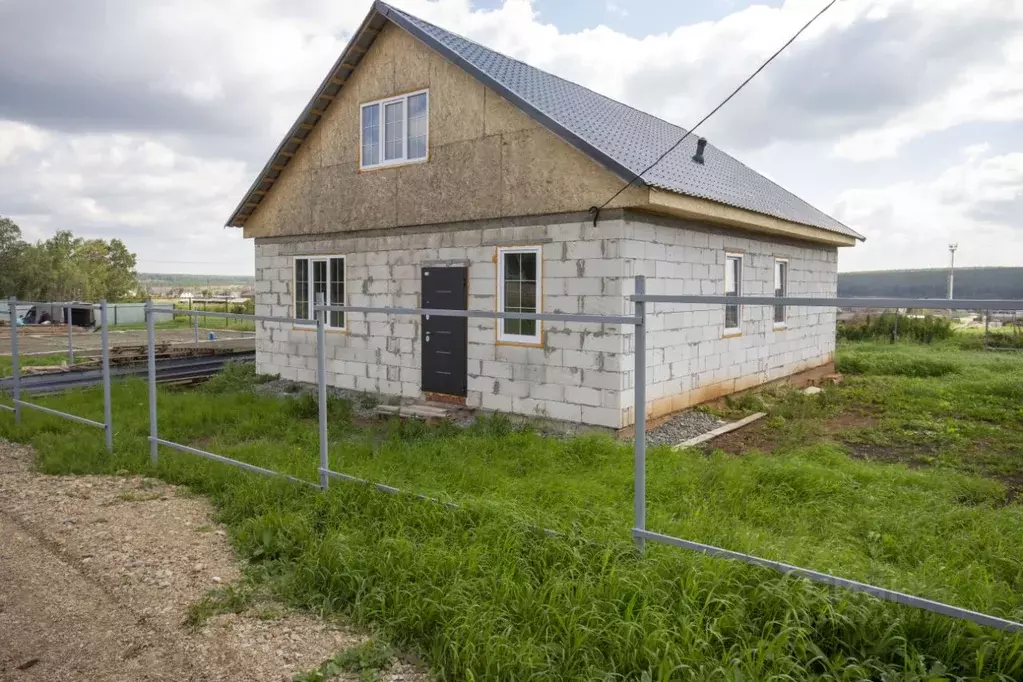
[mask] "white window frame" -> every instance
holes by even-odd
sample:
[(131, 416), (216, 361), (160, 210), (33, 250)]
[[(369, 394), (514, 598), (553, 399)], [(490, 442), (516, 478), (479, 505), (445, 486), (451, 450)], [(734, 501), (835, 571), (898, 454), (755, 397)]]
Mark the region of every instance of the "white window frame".
[[(428, 88), (398, 96), (364, 103), (360, 106), (359, 124), (359, 160), (360, 170), (375, 169), (409, 164), (424, 163), (429, 159), (430, 141), (429, 121), (430, 105), (430, 97)], [(413, 96), (426, 94), (426, 154), (423, 158), (409, 159), (408, 154), (409, 122), (408, 113), (408, 99)], [(402, 139), (402, 154), (400, 158), (385, 161), (386, 151), (386, 106), (395, 103), (402, 103), (404, 133)], [(364, 109), (374, 106), (379, 106), (378, 120), (380, 133), (379, 144), (379, 162), (375, 164), (368, 164), (364, 162), (363, 153), (363, 131)]]
[[(730, 261), (737, 260), (739, 265), (736, 281), (736, 295), (740, 298), (743, 294), (743, 285), (744, 253), (738, 252), (726, 251), (725, 255), (724, 290), (725, 295), (728, 295), (727, 286), (728, 269), (730, 265)], [(723, 323), (725, 335), (736, 335), (741, 333), (742, 323), (743, 307), (738, 304), (734, 304), (737, 308), (736, 319), (736, 326), (728, 327), (727, 311), (727, 307), (732, 304), (727, 304), (724, 310), (724, 316)]]
[[(776, 257), (774, 261), (773, 279), (775, 296), (777, 295), (778, 285), (778, 264), (784, 264), (784, 280), (782, 283), (783, 297), (788, 297), (788, 283), (790, 271), (789, 258)], [(787, 326), (788, 317), (787, 314), (787, 306), (775, 306), (772, 310), (772, 315), (773, 323), (775, 328), (783, 328)], [(781, 320), (778, 319), (777, 311), (782, 310)]]
[[(308, 291), (309, 319), (316, 319), (312, 308), (315, 304), (313, 289), (313, 282), (314, 262), (324, 262), (326, 267), (326, 283), (327, 305), (347, 305), (349, 288), (347, 278), (348, 257), (344, 254), (331, 254), (327, 255), (314, 254), (294, 256), (291, 281), (292, 295), (292, 313), (294, 317), (298, 318), (297, 301), (298, 288), (297, 283), (297, 262), (302, 261), (308, 261)], [(331, 259), (342, 259), (342, 280), (344, 287), (344, 301), (332, 301), (330, 274), (330, 263)], [(340, 326), (331, 325), (333, 315), (327, 312), (325, 328), (333, 330), (345, 331), (347, 327), (348, 313), (342, 314), (342, 322)], [(310, 329), (316, 329), (315, 324), (296, 324), (295, 328)]]
[[(505, 312), (505, 297), (504, 258), (506, 254), (525, 253), (532, 253), (536, 255), (537, 270), (536, 277), (536, 314), (543, 313), (543, 247), (539, 244), (529, 246), (518, 246), (498, 247), (497, 254), (497, 312)], [(542, 344), (543, 325), (542, 321), (537, 321), (535, 334), (531, 335), (504, 333), (504, 319), (497, 319), (497, 340), (501, 343), (515, 343), (533, 345)]]

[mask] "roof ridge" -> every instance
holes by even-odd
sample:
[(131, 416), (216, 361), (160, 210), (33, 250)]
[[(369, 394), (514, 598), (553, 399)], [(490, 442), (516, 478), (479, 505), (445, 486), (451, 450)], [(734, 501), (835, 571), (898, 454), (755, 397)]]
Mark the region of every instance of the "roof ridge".
[[(613, 104), (625, 107), (637, 113), (673, 127), (685, 134), (689, 134), (689, 129), (627, 103), (604, 94), (585, 85), (568, 79), (550, 71), (540, 68), (522, 60), (499, 51), (454, 31), (442, 27), (420, 18), (381, 0), (375, 0), (377, 4), (402, 14), (408, 18), (412, 18), (459, 38), (480, 48), (526, 67), (557, 79), (569, 85), (583, 89), (600, 97)], [(514, 89), (506, 85), (510, 91)], [(522, 93), (516, 92), (521, 97)]]
[[(582, 84), (573, 81), (514, 57), (510, 56), (472, 39), (411, 14), (382, 0), (377, 0), (377, 4), (401, 14), (407, 18), (411, 18), (445, 32), (491, 53), (519, 64), (527, 68), (552, 77), (568, 85), (585, 90), (615, 105), (627, 108), (643, 116), (672, 127), (680, 134), (676, 144), (692, 133), (690, 129), (611, 97)], [(719, 146), (712, 144), (708, 139), (708, 146), (720, 153), (724, 154), (747, 170), (762, 177), (773, 186), (796, 200), (806, 204), (825, 217), (830, 217), (825, 212), (802, 199), (797, 195), (769, 177), (757, 171)], [(650, 180), (645, 176), (678, 150), (669, 149), (669, 153), (642, 172), (635, 170), (638, 179), (650, 185)], [(505, 87), (521, 97), (525, 95), (506, 83)], [(595, 142), (583, 133), (575, 132), (581, 137), (587, 137), (588, 142)], [(563, 125), (567, 123), (551, 115), (552, 119)]]

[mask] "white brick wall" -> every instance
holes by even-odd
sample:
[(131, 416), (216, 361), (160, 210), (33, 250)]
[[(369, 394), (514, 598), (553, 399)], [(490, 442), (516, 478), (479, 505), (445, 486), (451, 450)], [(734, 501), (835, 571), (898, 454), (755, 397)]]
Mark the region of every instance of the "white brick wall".
[[(542, 244), (544, 311), (623, 313), (628, 307), (621, 294), (622, 260), (603, 258), (602, 253), (616, 252), (624, 221), (612, 218), (594, 228), (589, 221), (505, 227), (489, 227), (384, 236), (331, 236), (313, 239), (256, 240), (257, 307), (262, 314), (292, 316), (293, 257), (301, 255), (345, 254), (349, 305), (419, 307), (422, 266), (469, 264), (469, 308), (496, 310), (497, 247), (512, 244)], [(544, 346), (530, 347), (496, 344), (496, 321), (470, 318), (468, 334), (468, 406), (568, 420), (615, 428), (622, 426), (618, 398), (623, 376), (614, 370), (623, 340), (617, 327), (606, 325), (544, 323)], [(420, 319), (350, 313), (347, 333), (327, 333), (328, 380), (340, 387), (406, 397), (420, 396)], [(315, 381), (315, 332), (273, 324), (260, 324), (257, 336), (257, 364), (259, 371), (301, 381)]]
[[(589, 220), (505, 227), (477, 227), (385, 236), (330, 236), (312, 239), (256, 240), (257, 312), (291, 317), (294, 255), (337, 254), (346, 255), (349, 305), (419, 307), (422, 266), (469, 264), (469, 308), (496, 310), (496, 248), (505, 245), (543, 245), (544, 311), (617, 315), (632, 313), (633, 275), (645, 274), (649, 294), (723, 294), (726, 249), (744, 252), (743, 292), (753, 295), (773, 295), (773, 269), (776, 256), (789, 259), (789, 294), (795, 296), (835, 296), (837, 288), (837, 251), (833, 248), (754, 237), (737, 231), (629, 214), (622, 218), (605, 219), (595, 229)], [(573, 323), (545, 323), (542, 348), (496, 344), (495, 320), (470, 319), (468, 334), (468, 406), (619, 428), (633, 423), (634, 335), (630, 327)], [(790, 307), (785, 328), (775, 328), (771, 307), (743, 307), (740, 337), (725, 337), (723, 307), (652, 304), (648, 328), (648, 413), (655, 416), (830, 362), (833, 358), (835, 319), (833, 312)], [(328, 373), (334, 386), (414, 398), (420, 395), (420, 322), (418, 318), (350, 313), (347, 333), (328, 333)], [(281, 325), (261, 324), (257, 335), (258, 371), (310, 383), (315, 377), (315, 334)]]
[[(788, 308), (784, 328), (773, 323), (773, 307), (749, 305), (741, 309), (740, 336), (725, 335), (723, 306), (649, 304), (648, 308), (647, 414), (656, 416), (831, 362), (835, 346), (835, 313), (813, 308)], [(627, 275), (645, 274), (647, 293), (724, 295), (725, 251), (743, 252), (743, 294), (773, 296), (775, 258), (783, 258), (789, 261), (788, 292), (790, 296), (835, 296), (837, 292), (837, 248), (756, 237), (741, 232), (694, 225), (676, 224), (629, 215), (626, 219), (621, 247)], [(626, 391), (620, 400), (624, 424), (634, 424), (632, 330), (626, 330), (628, 355), (622, 358)], [(626, 295), (633, 293), (633, 279), (623, 279)]]

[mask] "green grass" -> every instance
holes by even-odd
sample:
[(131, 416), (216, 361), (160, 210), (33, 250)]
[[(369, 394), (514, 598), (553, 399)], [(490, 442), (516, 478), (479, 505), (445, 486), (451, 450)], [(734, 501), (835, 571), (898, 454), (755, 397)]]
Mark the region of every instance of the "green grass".
[[(456, 509), (337, 481), (325, 494), (162, 449), (158, 467), (148, 465), (145, 385), (130, 381), (114, 389), (116, 453), (106, 455), (100, 434), (43, 415), (27, 414), (20, 429), (0, 414), (0, 435), (34, 444), (44, 473), (147, 473), (211, 496), (240, 553), (256, 564), (266, 588), (289, 604), (325, 614), (342, 614), (377, 630), (397, 647), (420, 650), (442, 679), (490, 680), (689, 679), (1023, 679), (1023, 639), (928, 613), (786, 578), (767, 570), (655, 545), (638, 559), (628, 537), (632, 504), (631, 448), (605, 438), (547, 439), (494, 417), (467, 430), (390, 422), (373, 429), (354, 424), (348, 403), (331, 402), (331, 468), (459, 503)], [(1023, 469), (1016, 449), (1023, 436), (1023, 360), (936, 346), (854, 344), (841, 349), (840, 364), (852, 363), (855, 374), (819, 399), (779, 393), (748, 400), (768, 405), (770, 448), (741, 455), (652, 448), (648, 464), (649, 528), (833, 573), (1019, 620), (1023, 619), (1023, 511), (1006, 483)], [(243, 371), (235, 371), (200, 391), (160, 390), (161, 436), (316, 481), (317, 435), (309, 403), (255, 396)], [(876, 463), (855, 455), (856, 438), (877, 437), (875, 448), (935, 447), (934, 465)], [(46, 404), (98, 419), (98, 392), (84, 391), (46, 399)], [(856, 409), (875, 415), (878, 425), (859, 434), (828, 427), (836, 416)], [(529, 524), (561, 529), (567, 535), (550, 537)], [(990, 448), (982, 452), (969, 442), (981, 433)], [(947, 361), (955, 371), (933, 371)]]
[[(67, 362), (67, 356), (66, 352), (47, 355), (40, 355), (20, 356), (19, 363), (22, 368), (27, 367), (55, 366)], [(10, 376), (13, 370), (12, 361), (10, 355), (0, 356), (0, 378)], [(76, 357), (76, 364), (84, 362), (94, 361), (96, 358)]]
[(380, 673), (390, 667), (394, 654), (393, 649), (386, 643), (373, 637), (360, 645), (340, 652), (314, 670), (294, 677), (294, 682), (322, 682), (336, 678), (346, 672), (359, 673), (361, 682), (374, 682), (380, 679)]

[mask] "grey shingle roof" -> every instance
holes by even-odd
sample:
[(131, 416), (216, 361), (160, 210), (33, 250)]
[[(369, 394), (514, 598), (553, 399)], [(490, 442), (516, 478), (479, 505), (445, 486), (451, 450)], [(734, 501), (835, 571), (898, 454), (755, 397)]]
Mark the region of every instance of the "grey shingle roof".
[[(473, 75), (560, 135), (625, 179), (630, 179), (652, 163), (686, 132), (683, 128), (606, 97), (586, 88), (515, 60), (378, 1), (375, 9)], [(704, 165), (692, 162), (698, 136), (692, 136), (640, 178), (647, 185), (689, 196), (701, 198), (861, 239), (858, 233), (817, 209), (712, 145), (707, 144)]]

